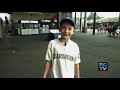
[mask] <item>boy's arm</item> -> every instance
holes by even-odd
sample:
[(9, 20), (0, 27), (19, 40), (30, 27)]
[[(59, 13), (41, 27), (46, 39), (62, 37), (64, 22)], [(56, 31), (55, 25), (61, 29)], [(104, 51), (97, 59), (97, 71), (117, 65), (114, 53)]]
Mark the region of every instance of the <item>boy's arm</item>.
[(80, 78), (80, 74), (79, 63), (77, 65), (76, 63), (74, 67), (75, 71), (75, 78)]
[(43, 77), (44, 78), (46, 78), (50, 68), (51, 68), (51, 61), (48, 61), (47, 59), (44, 72)]

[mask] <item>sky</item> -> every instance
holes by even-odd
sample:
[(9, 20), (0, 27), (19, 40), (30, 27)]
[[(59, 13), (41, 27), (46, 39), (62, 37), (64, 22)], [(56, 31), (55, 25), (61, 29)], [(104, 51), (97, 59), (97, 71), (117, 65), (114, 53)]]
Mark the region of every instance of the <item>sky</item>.
[[(96, 12), (98, 16), (107, 18), (110, 17), (119, 17), (119, 12)], [(77, 11), (76, 17), (79, 17), (80, 15), (79, 11), (78, 13)], [(87, 16), (89, 16), (90, 12), (87, 12)], [(84, 18), (84, 13), (82, 15)], [(73, 15), (74, 17), (74, 14)]]

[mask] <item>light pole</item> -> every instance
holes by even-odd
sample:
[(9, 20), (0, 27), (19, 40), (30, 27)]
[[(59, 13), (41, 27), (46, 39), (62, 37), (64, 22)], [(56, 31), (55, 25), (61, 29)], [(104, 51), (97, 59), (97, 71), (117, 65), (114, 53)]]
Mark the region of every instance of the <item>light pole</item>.
[(96, 12), (94, 12), (94, 18), (93, 22), (94, 20), (93, 25), (93, 35), (95, 35), (95, 31), (96, 25)]
[(80, 31), (82, 31), (82, 12), (80, 12)]
[(85, 12), (84, 15), (84, 30), (83, 31), (84, 33), (87, 32), (86, 27), (86, 20), (87, 12)]

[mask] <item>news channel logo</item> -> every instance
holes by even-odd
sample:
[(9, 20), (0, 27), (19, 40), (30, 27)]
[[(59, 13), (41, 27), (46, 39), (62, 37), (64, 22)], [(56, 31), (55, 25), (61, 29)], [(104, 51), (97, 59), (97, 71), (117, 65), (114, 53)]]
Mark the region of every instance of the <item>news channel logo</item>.
[(101, 71), (108, 71), (108, 62), (98, 62), (98, 70)]

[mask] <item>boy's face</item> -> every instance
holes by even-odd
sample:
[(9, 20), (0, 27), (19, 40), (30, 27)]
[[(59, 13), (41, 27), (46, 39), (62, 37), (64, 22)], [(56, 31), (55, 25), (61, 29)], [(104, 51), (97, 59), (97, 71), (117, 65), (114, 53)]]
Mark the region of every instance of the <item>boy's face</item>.
[(74, 34), (74, 28), (71, 24), (67, 23), (66, 23), (62, 24), (62, 25), (59, 30), (60, 30), (61, 34), (61, 37), (65, 39), (71, 39), (69, 38), (73, 35), (71, 34)]

